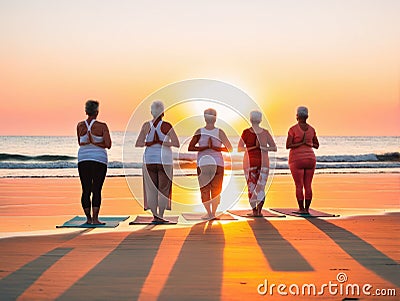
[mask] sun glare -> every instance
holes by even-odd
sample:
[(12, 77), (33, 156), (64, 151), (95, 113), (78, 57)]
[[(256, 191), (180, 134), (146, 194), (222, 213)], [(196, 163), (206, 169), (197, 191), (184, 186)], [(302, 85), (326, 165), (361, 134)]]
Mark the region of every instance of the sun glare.
[(201, 114), (202, 115), (205, 109), (212, 108), (217, 111), (217, 118), (222, 120), (228, 123), (232, 123), (241, 119), (242, 117), (240, 113), (234, 108), (223, 103), (212, 100), (193, 100), (192, 102), (191, 100), (192, 107), (193, 112), (199, 115)]

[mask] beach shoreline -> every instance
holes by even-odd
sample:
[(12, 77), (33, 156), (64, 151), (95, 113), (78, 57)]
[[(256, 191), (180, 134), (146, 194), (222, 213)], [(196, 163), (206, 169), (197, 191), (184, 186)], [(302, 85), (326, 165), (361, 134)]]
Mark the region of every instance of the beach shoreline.
[[(397, 300), (399, 293), (399, 274), (400, 250), (398, 246), (400, 229), (399, 216), (399, 176), (395, 174), (315, 175), (314, 184), (314, 208), (341, 215), (340, 217), (308, 219), (297, 217), (258, 219), (239, 218), (235, 220), (194, 223), (181, 222), (176, 225), (128, 225), (135, 216), (146, 214), (132, 195), (125, 177), (108, 177), (104, 185), (101, 215), (130, 215), (129, 219), (121, 223), (117, 228), (103, 229), (58, 229), (54, 227), (77, 215), (82, 215), (80, 204), (80, 184), (78, 178), (30, 178), (0, 179), (1, 200), (0, 213), (0, 283), (3, 296), (11, 300), (80, 300), (84, 299), (109, 300), (113, 299), (148, 300), (251, 300), (293, 300), (336, 300), (355, 296), (337, 293), (333, 295), (326, 290), (320, 295), (279, 295), (276, 290), (263, 295), (256, 289), (265, 283), (292, 285), (315, 284), (318, 289), (330, 281), (338, 284), (337, 277), (348, 277), (348, 283), (360, 285), (369, 284), (375, 289), (398, 295), (386, 296), (384, 300)], [(294, 207), (294, 184), (290, 175), (275, 175), (268, 193), (266, 207)], [(248, 204), (244, 193), (236, 206), (245, 209)], [(232, 179), (241, 185), (245, 184), (242, 177), (237, 176)], [(361, 295), (362, 299), (381, 300), (375, 296)], [(190, 197), (194, 194), (180, 192), (179, 197)], [(134, 185), (141, 185), (141, 177), (135, 177)]]
[[(3, 193), (0, 197), (0, 216), (4, 222), (0, 226), (0, 233), (27, 232), (53, 230), (55, 226), (63, 223), (67, 218), (83, 214), (80, 204), (80, 195), (81, 191), (79, 178), (1, 178), (0, 183), (0, 189)], [(381, 214), (400, 210), (400, 199), (398, 195), (400, 188), (400, 178), (398, 174), (316, 174), (313, 181), (314, 199), (311, 207), (318, 209), (329, 210), (342, 216)], [(103, 189), (103, 201), (100, 215), (129, 215), (133, 217), (139, 214), (147, 214), (136, 200), (130, 189), (126, 177), (107, 177)], [(267, 194), (266, 208), (296, 207), (294, 197), (294, 184), (290, 175), (274, 175), (272, 182)], [(246, 184), (243, 176), (235, 176), (231, 178), (238, 188), (243, 190), (238, 201), (233, 208), (248, 209), (246, 190)], [(198, 192), (191, 190), (187, 191), (177, 188), (173, 190), (173, 199), (195, 198), (195, 202), (200, 202)], [(141, 177), (134, 177), (129, 179), (131, 188), (140, 192), (142, 183)], [(188, 177), (189, 181), (197, 181), (195, 176)], [(180, 214), (172, 210), (169, 214)]]

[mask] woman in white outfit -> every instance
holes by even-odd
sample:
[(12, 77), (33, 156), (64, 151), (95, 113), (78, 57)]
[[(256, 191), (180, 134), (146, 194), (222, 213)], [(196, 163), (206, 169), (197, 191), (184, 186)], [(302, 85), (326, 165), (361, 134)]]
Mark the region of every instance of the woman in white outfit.
[(206, 124), (206, 126), (197, 130), (189, 143), (188, 151), (198, 151), (197, 160), (197, 170), (202, 202), (207, 212), (203, 219), (212, 219), (216, 218), (216, 214), (217, 208), (220, 202), (220, 195), (222, 190), (222, 186), (224, 174), (224, 161), (221, 151), (232, 152), (232, 146), (225, 133), (223, 130), (215, 127), (217, 111), (210, 108), (204, 111), (204, 117)]
[[(78, 168), (82, 189), (81, 203), (87, 219), (86, 223), (91, 224), (104, 224), (98, 218), (101, 202), (101, 192), (107, 170), (108, 159), (106, 149), (110, 149), (112, 144), (108, 128), (106, 124), (96, 120), (99, 112), (99, 102), (92, 100), (88, 100), (85, 106), (85, 110), (88, 117), (87, 119), (78, 123), (77, 128), (77, 132), (78, 142), (80, 146), (78, 153)], [(92, 206), (92, 215), (91, 213)]]
[(143, 158), (143, 170), (144, 204), (144, 210), (150, 209), (154, 218), (153, 223), (162, 223), (169, 222), (163, 219), (165, 209), (171, 210), (171, 199), (173, 171), (173, 160), (171, 147), (179, 147), (179, 140), (171, 124), (162, 120), (164, 113), (164, 104), (160, 101), (154, 101), (151, 106), (151, 112), (153, 119), (143, 124), (135, 145), (137, 147), (146, 147)]

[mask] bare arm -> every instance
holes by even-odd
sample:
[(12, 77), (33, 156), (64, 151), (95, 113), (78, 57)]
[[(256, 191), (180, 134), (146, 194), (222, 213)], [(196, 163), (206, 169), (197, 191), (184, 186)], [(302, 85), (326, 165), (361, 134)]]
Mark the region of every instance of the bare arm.
[(239, 139), (238, 148), (238, 152), (249, 151), (256, 149), (260, 149), (261, 148), (259, 142), (257, 137), (256, 139), (256, 144), (253, 146), (247, 146), (244, 141), (242, 137), (243, 137), (243, 133), (242, 136), (240, 140)]
[(242, 152), (246, 150), (245, 145), (245, 144), (242, 138), (241, 137), (238, 143), (238, 152)]
[[(239, 152), (247, 150), (248, 151), (249, 151), (260, 148), (260, 146), (258, 142), (258, 140), (256, 140), (256, 145), (250, 147), (246, 147), (243, 141), (243, 145), (240, 145), (240, 141), (239, 140), (238, 150)], [(241, 140), (242, 142), (242, 139)]]
[(277, 147), (273, 138), (269, 132), (269, 131), (266, 130), (265, 132), (267, 136), (267, 146), (264, 146), (260, 147), (261, 151), (266, 152), (271, 151), (275, 152), (277, 151)]
[(136, 141), (135, 146), (136, 147), (142, 147), (146, 146), (145, 139), (146, 136), (150, 129), (149, 123), (147, 122), (143, 124), (140, 132)]
[(81, 142), (80, 139), (81, 129), (82, 123), (79, 123), (77, 126), (77, 137), (79, 146), (87, 145), (90, 144), (90, 140), (87, 141), (89, 142)]
[(190, 142), (188, 147), (188, 151), (202, 151), (208, 149), (208, 146), (202, 147), (200, 147), (196, 146), (200, 138), (200, 130), (198, 129), (195, 133)]
[(232, 152), (233, 150), (233, 148), (231, 144), (224, 131), (220, 129), (219, 132), (219, 137), (221, 141), (224, 146), (222, 147), (212, 147), (213, 150), (219, 151)]
[(179, 147), (180, 145), (179, 140), (173, 128), (171, 127), (170, 131), (169, 129), (167, 136), (168, 135), (171, 141), (162, 142), (164, 146), (168, 146)]
[(80, 128), (80, 122), (77, 126), (76, 132), (77, 130), (77, 136), (78, 144), (81, 146), (89, 143), (81, 143), (80, 138), (80, 131), (79, 126)]
[(288, 135), (286, 143), (286, 149), (293, 149), (305, 144), (306, 144), (305, 138), (305, 134), (304, 132), (303, 140), (301, 142), (297, 143), (293, 143), (293, 137), (290, 135)]
[(99, 147), (110, 149), (112, 144), (111, 138), (110, 135), (109, 130), (106, 124), (104, 124), (103, 127), (102, 132), (103, 142), (95, 143), (92, 138), (91, 132), (89, 132), (89, 139), (90, 143)]
[(109, 130), (107, 125), (106, 124), (105, 129), (104, 136), (103, 136), (105, 144), (105, 147), (108, 149), (110, 149), (112, 145), (112, 142)]
[(256, 144), (254, 146), (248, 147), (247, 146), (247, 151), (250, 151), (256, 149), (261, 149), (260, 144), (257, 136), (256, 140)]
[(313, 139), (313, 143), (312, 148), (313, 146), (316, 150), (317, 149), (319, 148), (319, 143), (318, 139), (316, 135), (314, 135)]

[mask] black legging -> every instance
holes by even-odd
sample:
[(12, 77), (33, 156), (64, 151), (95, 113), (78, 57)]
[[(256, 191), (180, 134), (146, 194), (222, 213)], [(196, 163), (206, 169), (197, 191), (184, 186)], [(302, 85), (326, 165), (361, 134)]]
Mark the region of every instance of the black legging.
[[(78, 168), (82, 189), (81, 203), (83, 208), (90, 208), (92, 203), (92, 207), (100, 207), (101, 203), (101, 192), (102, 188), (105, 178), (107, 169), (107, 165), (99, 162), (93, 161), (83, 161), (78, 163)], [(90, 198), (92, 192), (93, 194), (91, 203)]]

